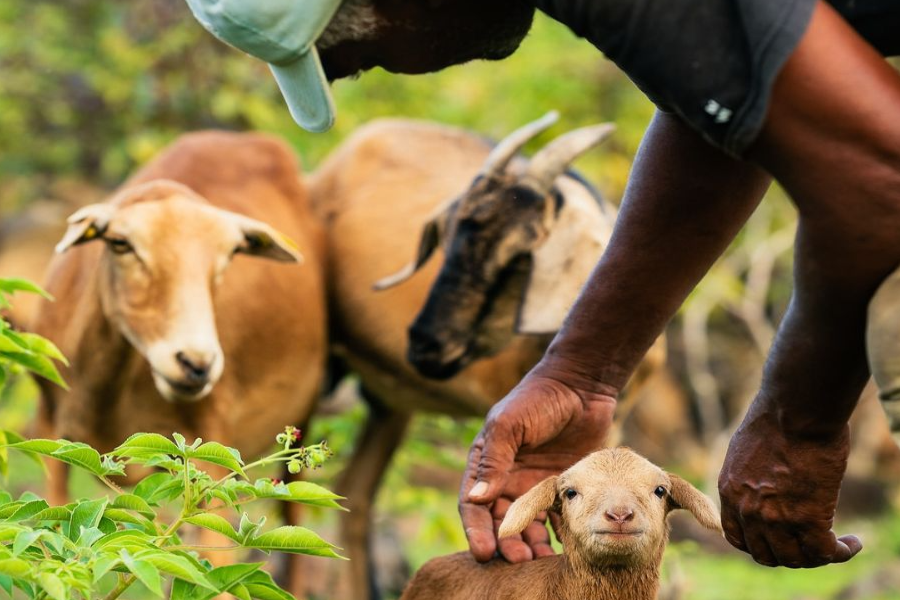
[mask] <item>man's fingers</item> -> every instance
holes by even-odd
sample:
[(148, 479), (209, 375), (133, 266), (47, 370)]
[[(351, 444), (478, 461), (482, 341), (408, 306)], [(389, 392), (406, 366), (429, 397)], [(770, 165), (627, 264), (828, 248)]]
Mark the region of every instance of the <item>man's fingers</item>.
[(546, 518), (546, 514), (540, 514), (525, 530), (522, 534), (522, 538), (529, 546), (535, 558), (554, 555), (555, 553), (550, 543), (550, 535), (545, 524)]
[(463, 522), (465, 533), (471, 551), (477, 562), (487, 562), (493, 557), (497, 549), (497, 541), (494, 531), (493, 518), (488, 506), (474, 504), (467, 502), (462, 502), (459, 507), (461, 517)]
[(774, 555), (777, 564), (783, 566), (790, 568), (801, 568), (806, 566), (806, 558), (804, 554), (803, 549), (798, 539), (794, 534), (788, 533), (780, 529), (772, 528), (767, 533), (768, 545)]
[(725, 538), (731, 545), (740, 550), (745, 552), (749, 551), (744, 541), (743, 531), (734, 511), (730, 509), (723, 499), (721, 515), (721, 521)]
[(863, 547), (861, 540), (854, 535), (847, 535), (839, 538), (836, 543), (836, 552), (831, 562), (836, 563), (840, 563), (848, 561), (861, 551)]
[(497, 499), (503, 491), (513, 465), (518, 446), (514, 441), (512, 432), (501, 419), (487, 422), (481, 435), (477, 438), (470, 452), (467, 467), (467, 475), (471, 469), (475, 472), (475, 483), (469, 491), (468, 499), (473, 502), (481, 504), (489, 503)]
[(743, 528), (744, 542), (748, 551), (756, 562), (762, 565), (771, 567), (778, 566), (778, 561), (764, 534), (765, 530), (751, 524), (745, 523)]

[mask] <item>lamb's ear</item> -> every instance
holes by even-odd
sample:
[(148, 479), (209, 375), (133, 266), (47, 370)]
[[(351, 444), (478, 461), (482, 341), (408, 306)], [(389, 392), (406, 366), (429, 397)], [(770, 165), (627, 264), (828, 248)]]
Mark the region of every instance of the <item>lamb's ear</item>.
[(100, 238), (107, 228), (116, 208), (113, 204), (99, 203), (86, 206), (78, 210), (67, 219), (68, 229), (55, 248), (56, 253), (62, 253), (73, 246), (85, 243)]
[(395, 273), (376, 281), (373, 285), (373, 289), (380, 291), (393, 287), (407, 280), (424, 265), (434, 252), (442, 244), (450, 216), (456, 202), (454, 201), (443, 205), (430, 216), (423, 225), (419, 243), (415, 256), (412, 261)]
[(243, 240), (236, 248), (236, 252), (283, 262), (290, 262), (303, 263), (303, 257), (294, 241), (274, 228), (263, 222), (241, 215), (230, 215), (237, 223), (243, 236)]
[(537, 516), (540, 512), (548, 510), (553, 506), (556, 500), (556, 490), (557, 476), (551, 476), (542, 481), (511, 504), (499, 528), (498, 537), (504, 537), (522, 532)]
[[(605, 214), (594, 198), (586, 198), (583, 190), (566, 191), (560, 183), (564, 196), (563, 204), (547, 238), (542, 245), (532, 252), (533, 266), (520, 308), (516, 324), (516, 333), (529, 334), (551, 334), (559, 330), (565, 317), (597, 262), (609, 240), (614, 214)], [(570, 188), (575, 184), (569, 182)]]
[(692, 513), (699, 523), (709, 529), (722, 533), (721, 520), (718, 509), (712, 500), (685, 480), (674, 474), (669, 474), (672, 486), (670, 497), (670, 509), (685, 509)]

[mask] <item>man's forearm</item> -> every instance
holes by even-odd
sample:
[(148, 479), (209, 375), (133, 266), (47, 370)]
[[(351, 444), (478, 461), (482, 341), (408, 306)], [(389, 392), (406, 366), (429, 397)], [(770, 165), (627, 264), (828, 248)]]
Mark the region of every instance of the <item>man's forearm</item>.
[(610, 244), (541, 365), (549, 370), (558, 367), (570, 378), (577, 377), (580, 385), (621, 389), (637, 364), (689, 293), (731, 241), (758, 204), (769, 184), (769, 176), (753, 165), (733, 159), (709, 145), (673, 115), (657, 113), (637, 156)]

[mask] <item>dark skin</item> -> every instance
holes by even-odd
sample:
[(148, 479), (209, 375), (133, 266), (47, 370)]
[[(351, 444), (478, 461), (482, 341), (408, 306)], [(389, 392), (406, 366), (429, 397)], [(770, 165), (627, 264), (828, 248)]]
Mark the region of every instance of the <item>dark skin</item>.
[[(719, 482), (726, 539), (762, 564), (805, 568), (849, 560), (862, 548), (855, 536), (836, 537), (832, 530), (833, 515), (848, 453), (848, 421), (868, 376), (864, 352), (865, 308), (877, 287), (900, 261), (900, 76), (826, 4), (819, 2), (808, 31), (776, 80), (764, 128), (743, 162), (722, 154), (672, 115), (658, 114), (651, 124), (636, 160), (612, 241), (563, 328), (540, 363), (491, 412), (472, 448), (460, 495), (460, 511), (471, 549), (477, 560), (488, 561), (497, 550), (514, 563), (550, 553), (546, 529), (536, 522), (518, 538), (496, 540), (496, 529), (511, 500), (547, 476), (561, 471), (600, 446), (612, 420), (615, 398), (644, 354), (686, 297), (752, 213), (774, 176), (793, 198), (799, 213), (793, 300), (770, 353), (759, 394), (731, 442)], [(444, 68), (438, 52), (417, 70)], [(389, 70), (404, 71), (402, 62), (388, 66)]]

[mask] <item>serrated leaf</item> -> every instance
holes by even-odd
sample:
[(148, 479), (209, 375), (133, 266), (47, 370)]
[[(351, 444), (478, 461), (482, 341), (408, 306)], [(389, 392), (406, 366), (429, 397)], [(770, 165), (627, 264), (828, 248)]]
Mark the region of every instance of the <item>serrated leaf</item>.
[(334, 551), (335, 546), (325, 541), (313, 532), (305, 528), (296, 526), (282, 526), (243, 542), (245, 547), (258, 549), (267, 552), (274, 551), (303, 554), (336, 558), (343, 558)]
[(149, 535), (144, 531), (135, 529), (127, 529), (114, 532), (103, 537), (94, 544), (95, 550), (106, 550), (111, 551), (123, 548), (137, 550), (151, 547), (154, 538)]
[(59, 506), (55, 507), (50, 507), (34, 515), (30, 520), (37, 521), (66, 521), (70, 519), (71, 515), (71, 509), (66, 506)]
[(16, 578), (22, 577), (28, 575), (31, 571), (30, 564), (24, 560), (17, 558), (7, 558), (5, 559), (0, 559), (0, 574), (6, 574)]
[(151, 563), (159, 570), (184, 580), (217, 592), (217, 588), (208, 580), (206, 576), (189, 561), (181, 557), (164, 551), (148, 550), (135, 556), (135, 558)]
[(123, 563), (128, 569), (150, 591), (156, 595), (162, 597), (163, 595), (159, 570), (151, 563), (143, 560), (134, 558), (128, 551), (123, 550), (119, 553)]
[(118, 456), (134, 458), (145, 458), (164, 454), (184, 457), (184, 453), (179, 449), (177, 445), (167, 438), (159, 434), (153, 433), (137, 433), (130, 436), (111, 453)]
[(185, 519), (185, 522), (193, 524), (203, 528), (217, 532), (231, 539), (236, 542), (240, 543), (241, 537), (229, 522), (224, 518), (218, 515), (211, 513), (203, 513)]
[(54, 600), (67, 600), (68, 595), (67, 591), (67, 587), (57, 575), (49, 572), (43, 572), (37, 575), (37, 581), (44, 592)]
[(251, 597), (263, 600), (290, 600), (294, 597), (283, 590), (277, 585), (269, 574), (262, 570), (258, 570), (242, 581), (242, 585), (244, 585)]
[(157, 490), (165, 483), (171, 481), (172, 477), (169, 473), (154, 473), (142, 479), (133, 489), (133, 494), (143, 499), (149, 503), (152, 502)]
[(85, 444), (77, 443), (72, 443), (64, 445), (55, 451), (51, 456), (56, 459), (69, 464), (83, 468), (96, 475), (102, 476), (107, 474), (102, 464), (100, 455), (98, 451)]
[(123, 509), (107, 508), (104, 513), (104, 518), (108, 519), (114, 522), (127, 523), (141, 526), (145, 525), (146, 518), (144, 521), (138, 516), (130, 512)]
[(28, 348), (33, 352), (58, 361), (68, 366), (68, 361), (56, 345), (49, 340), (39, 335), (31, 333), (21, 332), (18, 335), (28, 344)]
[(50, 381), (67, 390), (70, 388), (62, 378), (52, 360), (44, 356), (25, 352), (10, 352), (0, 351), (0, 358), (5, 358)]
[(40, 539), (45, 532), (41, 530), (23, 530), (15, 538), (12, 548), (12, 555), (17, 556), (23, 552), (27, 548), (31, 546)]
[(116, 508), (134, 511), (148, 518), (155, 518), (155, 512), (143, 498), (134, 494), (121, 494), (115, 498), (110, 505), (112, 508)]
[(48, 300), (53, 300), (52, 296), (42, 288), (33, 282), (20, 278), (0, 278), (0, 291), (10, 294), (20, 291), (37, 294)]
[[(59, 440), (39, 439), (31, 439), (10, 443), (9, 447), (23, 451), (30, 452), (47, 456), (51, 456), (53, 452), (63, 446), (65, 442)], [(14, 432), (4, 431), (8, 438)]]
[(15, 522), (29, 519), (49, 507), (46, 501), (42, 500), (34, 500), (25, 503), (18, 507), (6, 520)]
[[(345, 498), (332, 492), (321, 486), (310, 482), (300, 481), (291, 482), (286, 484), (281, 482), (277, 484), (268, 479), (258, 479), (253, 486), (254, 490), (253, 494), (259, 498), (272, 498), (315, 506), (348, 510), (336, 502)], [(240, 489), (246, 490), (246, 487)]]
[(247, 477), (242, 468), (243, 463), (237, 450), (225, 446), (217, 442), (208, 442), (201, 445), (196, 449), (189, 452), (189, 457), (195, 459), (219, 465), (239, 474), (244, 477)]
[(97, 527), (102, 517), (104, 511), (108, 502), (108, 497), (96, 500), (80, 502), (73, 510), (68, 529), (67, 536), (69, 539), (74, 541), (78, 539), (81, 533), (82, 528), (86, 528)]

